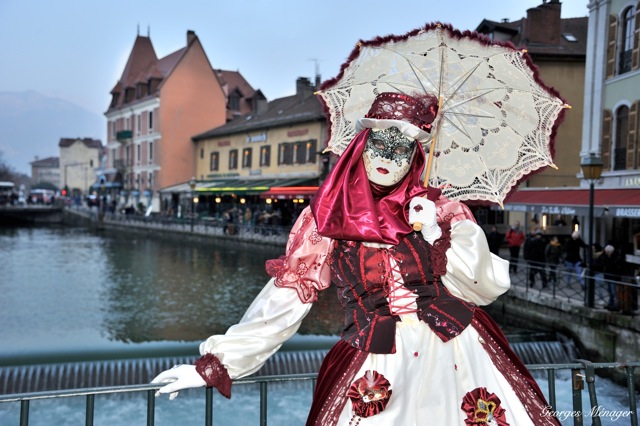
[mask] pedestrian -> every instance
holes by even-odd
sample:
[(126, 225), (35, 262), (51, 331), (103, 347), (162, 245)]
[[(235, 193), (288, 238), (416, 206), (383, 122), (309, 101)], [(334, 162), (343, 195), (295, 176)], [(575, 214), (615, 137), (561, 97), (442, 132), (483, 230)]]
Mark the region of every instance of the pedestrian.
[(549, 269), (548, 282), (554, 285), (557, 281), (557, 270), (558, 266), (562, 261), (562, 247), (559, 241), (557, 236), (552, 236), (550, 240), (545, 249), (545, 260), (547, 265)]
[(505, 240), (507, 244), (509, 251), (510, 255), (509, 262), (509, 272), (516, 274), (517, 273), (519, 257), (520, 253), (520, 248), (523, 244), (525, 240), (524, 232), (520, 228), (520, 221), (515, 221), (511, 228), (507, 232), (505, 236)]
[(487, 239), (489, 246), (490, 251), (499, 257), (499, 252), (503, 239), (501, 235), (499, 234), (496, 226), (492, 226), (491, 230), (487, 236)]
[[(222, 335), (212, 336), (200, 345), (201, 356), (194, 365), (179, 365), (158, 375), (152, 382), (165, 384), (157, 394), (172, 394), (184, 388), (213, 386), (230, 398), (232, 380), (252, 374), (296, 332), (320, 291), (336, 285), (345, 314), (345, 327), (337, 344), (328, 353), (319, 372), (307, 425), (416, 425), (435, 418), (437, 424), (464, 424), (480, 415), (500, 419), (501, 424), (558, 425), (557, 419), (549, 415), (547, 402), (527, 369), (513, 353), (498, 326), (477, 306), (489, 304), (509, 288), (508, 262), (490, 253), (486, 237), (464, 204), (446, 199), (436, 187), (425, 188), (420, 180), (427, 160), (421, 144), (429, 140), (430, 123), (438, 109), (436, 97), (416, 98), (407, 95), (383, 92), (376, 97), (367, 116), (359, 120), (356, 134), (312, 200), (293, 226), (284, 256), (266, 263), (271, 279), (239, 322)], [(420, 232), (413, 229), (415, 223), (422, 224)]]
[(545, 250), (547, 245), (546, 241), (543, 237), (541, 229), (536, 229), (533, 236), (528, 238), (525, 244), (526, 259), (529, 267), (529, 287), (533, 287), (535, 284), (535, 279), (536, 275), (540, 276), (542, 287), (546, 289), (547, 285)]
[(583, 290), (585, 286), (584, 282), (584, 278), (582, 274), (583, 268), (583, 258), (581, 252), (581, 250), (587, 247), (586, 243), (582, 239), (578, 231), (573, 231), (565, 246), (565, 273), (567, 287), (571, 284), (571, 279), (572, 275), (577, 278)]
[(619, 310), (619, 306), (616, 295), (617, 289), (616, 282), (621, 280), (623, 269), (623, 264), (622, 257), (618, 255), (617, 251), (613, 245), (609, 244), (604, 247), (602, 255), (598, 259), (602, 270), (604, 282), (606, 286), (608, 294), (608, 302), (605, 308), (608, 310), (615, 311)]

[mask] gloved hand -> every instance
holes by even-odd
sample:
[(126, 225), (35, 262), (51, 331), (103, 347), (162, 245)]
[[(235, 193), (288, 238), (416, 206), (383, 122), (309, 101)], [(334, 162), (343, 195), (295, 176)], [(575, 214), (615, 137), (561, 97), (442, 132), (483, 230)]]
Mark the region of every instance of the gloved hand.
[(441, 228), (438, 226), (437, 221), (436, 208), (434, 203), (426, 198), (422, 197), (415, 197), (410, 201), (409, 214), (409, 224), (421, 223), (422, 227), (420, 231), (422, 234), (424, 239), (432, 245), (442, 234)]
[(178, 391), (184, 389), (202, 387), (206, 386), (206, 382), (196, 370), (195, 365), (186, 365), (177, 365), (172, 368), (161, 373), (152, 380), (151, 383), (169, 383), (157, 391), (155, 395), (156, 397), (162, 394), (170, 394), (169, 399), (172, 400), (178, 396)]

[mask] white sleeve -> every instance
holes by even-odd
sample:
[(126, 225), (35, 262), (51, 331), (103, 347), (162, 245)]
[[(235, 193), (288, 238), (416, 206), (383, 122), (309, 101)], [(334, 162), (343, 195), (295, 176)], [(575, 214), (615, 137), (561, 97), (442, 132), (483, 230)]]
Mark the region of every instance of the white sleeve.
[(471, 220), (465, 219), (452, 224), (451, 233), (451, 247), (446, 251), (447, 261), (447, 272), (442, 278), (442, 282), (453, 295), (476, 305), (488, 305), (509, 289), (510, 285), (510, 279), (508, 270), (509, 262), (495, 255), (490, 252), (484, 231)]
[(273, 277), (256, 298), (248, 309), (239, 323), (229, 328), (225, 335), (215, 335), (210, 337), (200, 345), (200, 354), (213, 353), (227, 369), (231, 380), (249, 375), (256, 371), (265, 363), (267, 359), (277, 351), (283, 343), (296, 333), (302, 321), (314, 304), (301, 302), (296, 291), (289, 288), (275, 287)]

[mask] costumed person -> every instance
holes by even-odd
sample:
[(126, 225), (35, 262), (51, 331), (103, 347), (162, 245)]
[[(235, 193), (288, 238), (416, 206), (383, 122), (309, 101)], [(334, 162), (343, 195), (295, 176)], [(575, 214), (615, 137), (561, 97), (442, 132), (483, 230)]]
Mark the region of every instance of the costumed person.
[[(510, 288), (508, 262), (490, 253), (485, 234), (464, 204), (446, 199), (437, 188), (422, 186), (421, 177), (426, 163), (422, 144), (428, 142), (431, 126), (438, 109), (435, 97), (383, 92), (376, 97), (367, 115), (358, 121), (358, 132), (312, 200), (292, 228), (284, 257), (267, 262), (267, 271), (272, 277), (239, 322), (222, 335), (212, 336), (200, 345), (201, 358), (193, 365), (181, 365), (157, 375), (153, 383), (171, 382), (157, 392), (174, 396), (181, 389), (211, 385), (230, 398), (232, 380), (252, 374), (295, 333), (319, 294), (333, 283), (346, 316), (340, 340), (326, 355), (318, 377), (307, 425), (417, 425), (432, 424), (459, 425), (558, 425), (534, 379), (510, 348), (501, 330), (479, 306), (489, 304)], [(420, 232), (411, 228), (414, 223), (423, 224)]]

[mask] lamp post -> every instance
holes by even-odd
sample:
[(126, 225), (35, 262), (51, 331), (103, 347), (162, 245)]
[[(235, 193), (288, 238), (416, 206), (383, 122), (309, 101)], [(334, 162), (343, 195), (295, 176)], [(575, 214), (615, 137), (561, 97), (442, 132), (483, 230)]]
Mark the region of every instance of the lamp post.
[(191, 233), (193, 233), (194, 223), (194, 190), (196, 186), (196, 181), (195, 177), (192, 177), (189, 182), (189, 185), (191, 189), (190, 195), (191, 205)]
[(592, 264), (594, 224), (594, 196), (595, 191), (594, 186), (596, 181), (600, 179), (601, 174), (603, 167), (603, 163), (601, 158), (592, 152), (588, 157), (583, 158), (581, 164), (584, 179), (589, 182), (589, 214), (588, 237), (587, 260), (586, 282), (585, 307), (594, 307), (595, 284), (592, 274)]

